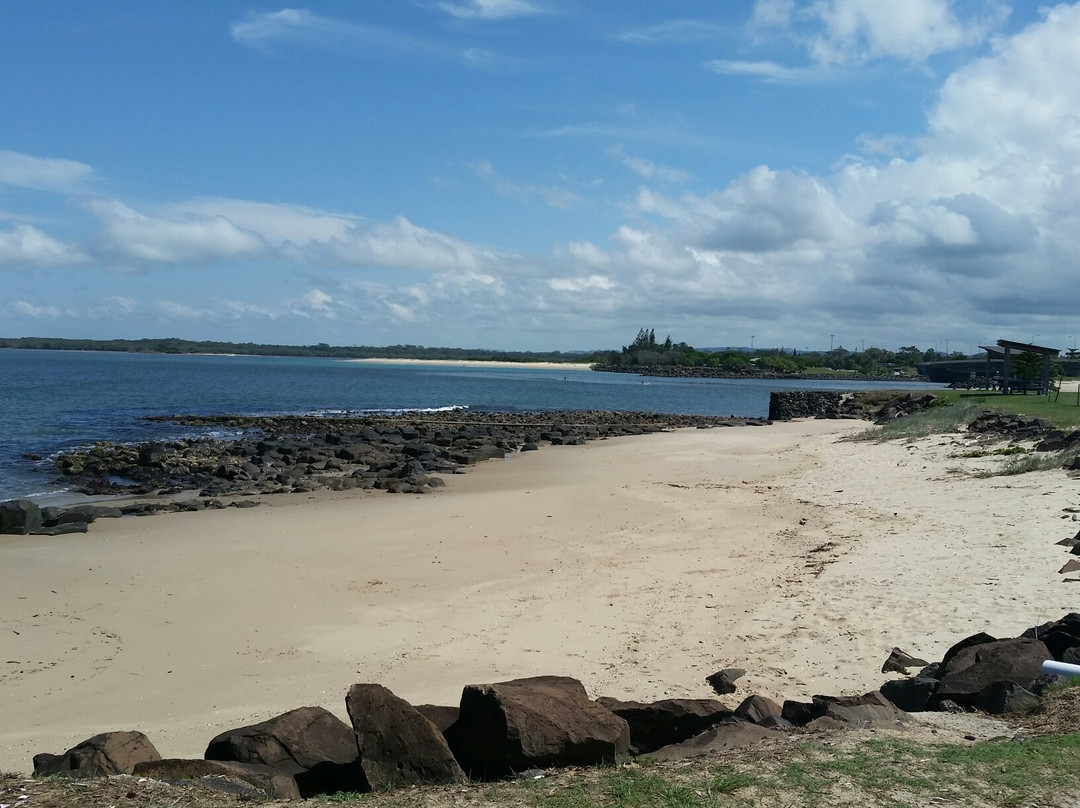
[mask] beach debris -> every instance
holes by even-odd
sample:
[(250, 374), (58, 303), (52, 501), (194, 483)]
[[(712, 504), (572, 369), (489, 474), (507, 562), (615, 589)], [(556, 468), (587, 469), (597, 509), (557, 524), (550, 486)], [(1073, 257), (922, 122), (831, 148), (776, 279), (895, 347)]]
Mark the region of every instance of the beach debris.
[(358, 761), (371, 788), (375, 790), (384, 790), (402, 786), (426, 784), (449, 784), (465, 782), (466, 778), (439, 729), (407, 702), (379, 684), (355, 684), (348, 691), (346, 705), (351, 721), (359, 756)]
[(736, 686), (733, 682), (746, 675), (746, 670), (739, 668), (725, 668), (706, 677), (706, 680), (714, 690), (721, 695), (726, 695), (736, 692)]
[(917, 667), (924, 667), (929, 664), (926, 660), (919, 659), (910, 655), (898, 648), (894, 647), (889, 656), (883, 665), (881, 671), (883, 673), (895, 672), (908, 675), (908, 668)]
[(144, 733), (137, 731), (113, 731), (96, 735), (69, 749), (61, 755), (42, 753), (33, 757), (34, 776), (62, 775), (75, 778), (98, 777), (119, 774), (132, 774), (136, 763), (161, 760), (161, 756)]
[(517, 771), (572, 765), (596, 765), (626, 762), (630, 743), (630, 730), (627, 722), (589, 699), (583, 685), (575, 679), (559, 676), (540, 676), (490, 684), (465, 686), (461, 697), (459, 721), (445, 732), (448, 743), (463, 770), (473, 779), (501, 778)]

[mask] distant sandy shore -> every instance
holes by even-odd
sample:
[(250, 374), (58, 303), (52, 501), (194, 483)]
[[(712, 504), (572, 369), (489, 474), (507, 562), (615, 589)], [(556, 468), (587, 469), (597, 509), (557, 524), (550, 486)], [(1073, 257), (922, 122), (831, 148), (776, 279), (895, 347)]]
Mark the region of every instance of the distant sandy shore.
[(344, 717), (344, 692), (355, 682), (380, 682), (414, 703), (456, 704), (463, 685), (540, 674), (578, 676), (591, 694), (644, 699), (711, 696), (705, 676), (730, 665), (748, 670), (730, 704), (755, 691), (780, 699), (868, 691), (888, 678), (878, 672), (893, 645), (933, 661), (957, 640), (980, 630), (1006, 637), (1075, 609), (1074, 594), (1056, 572), (1069, 556), (1055, 542), (1076, 532), (1077, 483), (1060, 470), (980, 480), (964, 473), (1002, 458), (963, 458), (960, 439), (940, 436), (911, 445), (838, 442), (865, 423), (808, 421), (755, 427), (684, 431), (544, 448), (446, 477), (447, 489), (426, 496), (344, 493), (270, 498), (263, 508), (98, 521), (84, 537), (4, 537), (0, 545), (0, 770), (27, 771), (36, 752), (58, 752), (102, 730), (141, 729), (165, 756), (200, 756), (213, 735), (303, 705), (322, 705)]
[(367, 359), (350, 359), (344, 361), (373, 364), (397, 364), (463, 367), (525, 368), (580, 370), (590, 370), (590, 364), (574, 363), (490, 361), (470, 360), (395, 359), (376, 358)]

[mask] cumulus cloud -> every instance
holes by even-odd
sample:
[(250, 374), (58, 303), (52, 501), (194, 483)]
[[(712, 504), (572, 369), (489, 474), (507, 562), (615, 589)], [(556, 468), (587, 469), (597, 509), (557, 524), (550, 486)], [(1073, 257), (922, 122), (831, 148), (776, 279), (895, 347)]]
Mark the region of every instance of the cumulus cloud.
[(80, 203), (90, 212), (99, 218), (104, 228), (102, 235), (104, 250), (121, 261), (139, 264), (201, 262), (230, 257), (254, 256), (266, 252), (267, 244), (258, 234), (238, 226), (222, 215), (202, 215), (181, 212), (178, 216), (152, 216), (139, 212), (117, 200), (89, 199)]
[(16, 223), (7, 229), (0, 229), (0, 266), (9, 265), (61, 266), (79, 263), (85, 259), (83, 253), (75, 246), (64, 243), (48, 235), (39, 229), (25, 223)]
[(887, 58), (919, 63), (937, 54), (985, 42), (1007, 19), (1010, 10), (1004, 3), (991, 0), (983, 3), (980, 12), (963, 15), (957, 12), (955, 0), (906, 0), (902, 2), (881, 2), (877, 0), (820, 0), (799, 4), (789, 0), (756, 0), (750, 20), (751, 30), (759, 32), (771, 28), (782, 29), (806, 50), (811, 59), (818, 65), (860, 64), (873, 59)]
[(455, 17), (462, 19), (482, 19), (493, 20), (535, 15), (543, 13), (543, 9), (534, 3), (523, 0), (463, 0), (459, 2), (442, 2), (438, 4), (439, 8)]

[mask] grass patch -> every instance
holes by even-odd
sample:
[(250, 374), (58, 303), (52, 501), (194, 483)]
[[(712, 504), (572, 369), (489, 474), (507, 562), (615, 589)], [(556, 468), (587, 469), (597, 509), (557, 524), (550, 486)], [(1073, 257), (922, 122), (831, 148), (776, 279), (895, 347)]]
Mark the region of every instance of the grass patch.
[(912, 415), (896, 419), (851, 436), (846, 439), (855, 440), (883, 442), (891, 440), (903, 440), (912, 441), (931, 435), (949, 433), (958, 431), (976, 418), (986, 408), (979, 404), (970, 402), (959, 402), (939, 405), (923, 410)]
[(1011, 476), (1036, 471), (1059, 469), (1080, 454), (1080, 449), (1075, 448), (1060, 452), (1048, 453), (1033, 453), (1011, 461), (999, 470), (994, 472), (985, 472), (980, 476)]
[(1010, 446), (1008, 447), (1003, 447), (992, 450), (974, 450), (962, 453), (960, 456), (964, 458), (978, 458), (992, 456), (1008, 456), (1029, 454), (1032, 450), (1021, 446)]
[(1034, 417), (1045, 418), (1060, 429), (1069, 430), (1080, 428), (1080, 406), (1076, 406), (1076, 393), (1062, 393), (1058, 401), (1048, 400), (1047, 396), (1029, 395), (1004, 395), (997, 391), (940, 390), (934, 394), (949, 404), (969, 403), (979, 408)]

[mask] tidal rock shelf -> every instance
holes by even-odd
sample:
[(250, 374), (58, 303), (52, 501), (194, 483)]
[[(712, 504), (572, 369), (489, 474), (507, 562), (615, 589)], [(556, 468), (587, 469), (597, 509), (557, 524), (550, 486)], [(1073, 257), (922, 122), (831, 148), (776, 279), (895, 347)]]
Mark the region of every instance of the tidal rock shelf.
[(586, 441), (686, 428), (728, 427), (767, 424), (767, 419), (602, 411), (511, 413), (446, 412), (351, 417), (178, 415), (153, 418), (186, 426), (240, 430), (242, 435), (232, 440), (196, 438), (129, 445), (101, 443), (57, 457), (56, 469), (83, 494), (175, 495), (183, 491), (196, 491), (205, 498), (308, 492), (316, 490), (378, 489), (393, 493), (426, 493), (443, 484), (437, 475), (459, 473), (465, 466), (546, 445), (583, 445)]

